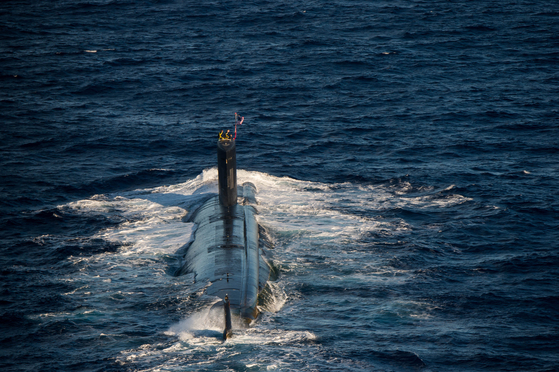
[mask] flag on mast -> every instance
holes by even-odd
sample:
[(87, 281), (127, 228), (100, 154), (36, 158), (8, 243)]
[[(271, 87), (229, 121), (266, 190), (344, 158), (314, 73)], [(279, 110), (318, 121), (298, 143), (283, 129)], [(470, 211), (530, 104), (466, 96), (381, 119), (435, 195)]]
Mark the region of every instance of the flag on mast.
[(237, 135), (237, 125), (242, 125), (243, 121), (244, 121), (244, 117), (242, 117), (236, 113), (235, 114), (235, 134), (233, 139), (235, 140)]

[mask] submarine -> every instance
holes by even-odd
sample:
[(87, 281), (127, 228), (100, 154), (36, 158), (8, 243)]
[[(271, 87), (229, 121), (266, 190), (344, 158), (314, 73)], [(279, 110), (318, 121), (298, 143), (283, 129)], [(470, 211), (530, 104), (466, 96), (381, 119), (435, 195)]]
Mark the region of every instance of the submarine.
[(204, 291), (206, 295), (218, 297), (222, 300), (212, 307), (223, 307), (225, 326), (223, 334), (224, 340), (232, 336), (232, 317), (238, 317), (242, 326), (249, 326), (259, 316), (258, 300), (274, 272), (265, 255), (265, 251), (259, 246), (260, 235), (259, 226), (256, 220), (256, 187), (248, 182), (237, 187), (236, 150), (235, 139), (224, 138), (220, 135), (217, 145), (218, 183), (219, 194), (210, 198), (188, 216), (187, 220), (197, 225), (194, 238), (186, 249), (183, 264), (179, 274), (193, 273), (195, 282), (208, 283)]

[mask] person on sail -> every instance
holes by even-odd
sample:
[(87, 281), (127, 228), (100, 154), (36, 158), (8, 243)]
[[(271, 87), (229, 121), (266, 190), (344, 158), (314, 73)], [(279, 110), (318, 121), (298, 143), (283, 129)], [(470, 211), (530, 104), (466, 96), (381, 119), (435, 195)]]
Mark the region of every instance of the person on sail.
[(218, 136), (219, 141), (232, 140), (236, 140), (237, 134), (237, 125), (242, 125), (245, 118), (241, 116), (236, 113), (235, 114), (235, 122), (234, 137), (232, 137), (230, 130), (227, 130), (225, 134), (223, 130), (221, 130)]

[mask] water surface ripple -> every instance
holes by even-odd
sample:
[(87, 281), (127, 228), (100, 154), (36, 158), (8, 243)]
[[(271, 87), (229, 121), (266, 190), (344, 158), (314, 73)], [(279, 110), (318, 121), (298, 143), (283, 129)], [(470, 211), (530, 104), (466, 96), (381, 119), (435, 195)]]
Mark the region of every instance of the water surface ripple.
[[(262, 371), (556, 371), (559, 365), (556, 349), (559, 339), (558, 253), (559, 227), (559, 4), (555, 1), (326, 1), (298, 0), (291, 2), (146, 0), (138, 1), (84, 0), (55, 2), (18, 0), (0, 4), (0, 358), (2, 371)], [(281, 275), (272, 286), (274, 298), (257, 324), (224, 344), (219, 340), (220, 324), (207, 310), (212, 302), (190, 276), (173, 277), (182, 249), (196, 228), (182, 217), (216, 189), (215, 142), (219, 129), (232, 128), (234, 111), (246, 116), (237, 141), (239, 178), (258, 186), (259, 218), (275, 245), (269, 252)]]

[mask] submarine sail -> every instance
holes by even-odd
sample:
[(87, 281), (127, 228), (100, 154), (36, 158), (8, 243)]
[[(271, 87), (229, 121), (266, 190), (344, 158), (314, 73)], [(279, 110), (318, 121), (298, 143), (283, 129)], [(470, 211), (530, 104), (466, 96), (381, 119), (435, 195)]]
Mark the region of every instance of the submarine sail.
[(264, 252), (259, 246), (259, 229), (255, 216), (257, 212), (254, 206), (256, 189), (252, 183), (245, 183), (237, 189), (236, 164), (236, 152), (235, 141), (231, 139), (221, 139), (217, 142), (219, 195), (209, 199), (190, 216), (189, 220), (197, 225), (194, 239), (186, 250), (184, 267), (181, 269), (181, 273), (193, 272), (196, 282), (206, 282), (210, 284), (204, 289), (207, 295), (220, 297), (223, 301), (226, 323), (224, 338), (230, 337), (231, 314), (227, 314), (228, 311), (242, 319), (244, 324), (250, 324), (258, 315), (259, 311), (257, 305), (258, 296), (265, 287), (271, 273), (271, 268), (264, 256)]

